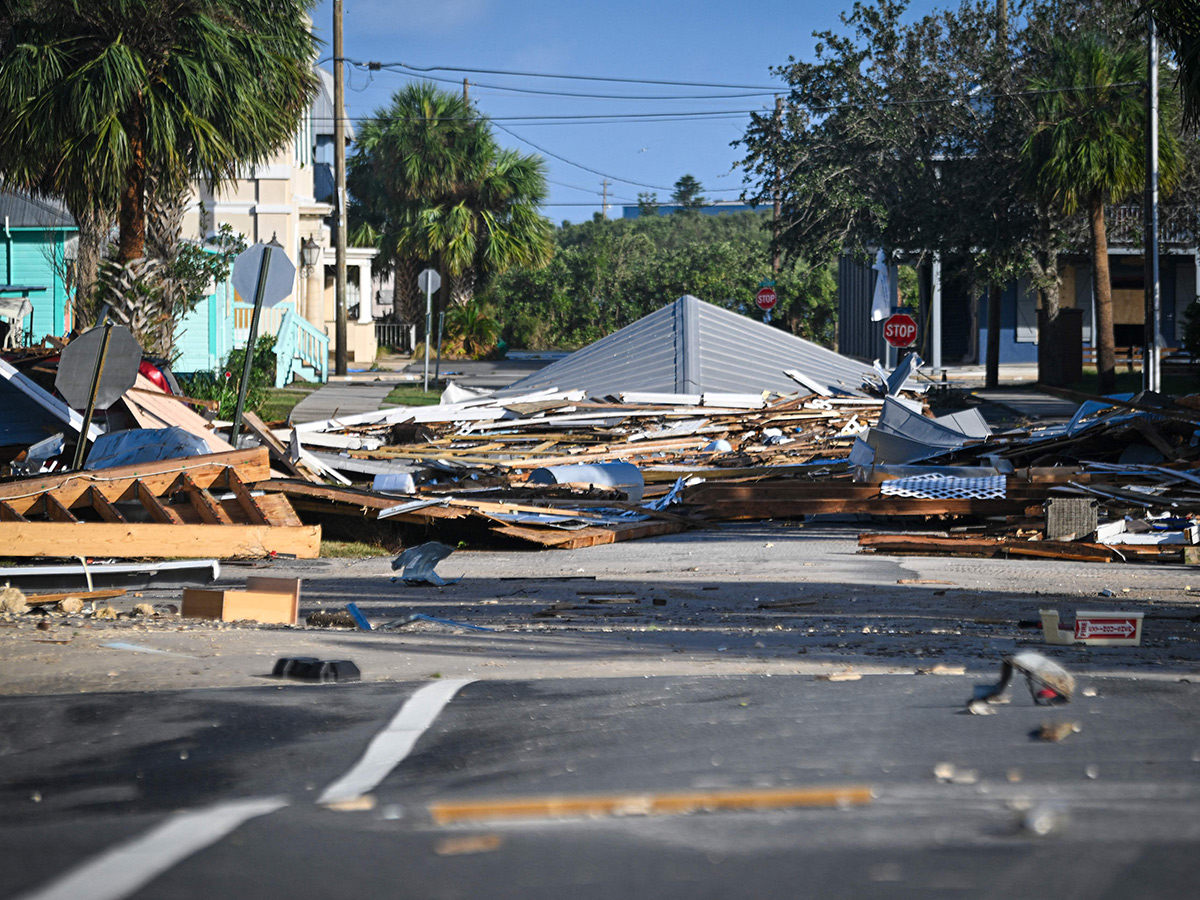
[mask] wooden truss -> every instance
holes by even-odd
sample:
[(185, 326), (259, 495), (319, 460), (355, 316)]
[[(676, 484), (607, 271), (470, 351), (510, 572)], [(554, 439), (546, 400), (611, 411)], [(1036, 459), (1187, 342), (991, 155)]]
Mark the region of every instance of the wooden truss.
[(260, 448), (100, 470), (49, 475), (0, 485), (0, 546), (4, 555), (19, 557), (56, 557), (73, 556), (220, 558), (284, 554), (311, 559), (319, 554), (320, 528), (303, 524), (284, 495), (256, 493), (249, 486), (270, 476), (268, 450)]

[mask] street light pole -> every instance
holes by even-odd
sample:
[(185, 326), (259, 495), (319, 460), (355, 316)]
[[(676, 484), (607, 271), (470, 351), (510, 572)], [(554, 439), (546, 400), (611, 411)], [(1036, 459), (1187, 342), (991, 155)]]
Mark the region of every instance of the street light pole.
[(333, 8), (334, 116), (335, 183), (336, 189), (334, 217), (335, 229), (335, 294), (336, 312), (335, 335), (335, 375), (344, 376), (348, 373), (347, 356), (347, 280), (346, 257), (347, 252), (346, 229), (346, 187), (344, 119), (343, 0), (334, 0)]
[(1159, 229), (1159, 152), (1158, 141), (1159, 119), (1158, 88), (1158, 50), (1155, 18), (1152, 14), (1148, 16), (1148, 58), (1146, 138), (1145, 239), (1145, 267), (1143, 375), (1143, 389), (1158, 392), (1161, 386), (1160, 330), (1161, 306), (1158, 235)]

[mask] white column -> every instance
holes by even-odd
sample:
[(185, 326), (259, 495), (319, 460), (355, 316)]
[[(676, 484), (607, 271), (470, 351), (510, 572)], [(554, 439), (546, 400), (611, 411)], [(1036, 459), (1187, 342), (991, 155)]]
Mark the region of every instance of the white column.
[(371, 271), (370, 259), (363, 259), (358, 266), (359, 298), (358, 317), (357, 321), (361, 324), (371, 324), (373, 320), (372, 308), (373, 302)]
[(306, 320), (320, 331), (324, 332), (324, 250), (318, 252), (318, 258), (308, 275), (306, 281), (303, 313)]

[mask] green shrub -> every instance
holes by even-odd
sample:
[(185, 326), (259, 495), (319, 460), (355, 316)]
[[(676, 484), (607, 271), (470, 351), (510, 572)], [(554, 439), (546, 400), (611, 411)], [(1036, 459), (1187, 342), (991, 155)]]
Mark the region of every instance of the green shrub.
[[(222, 368), (216, 372), (200, 372), (178, 378), (186, 396), (198, 399), (219, 401), (217, 416), (228, 420), (234, 415), (245, 359), (245, 349), (235, 349), (230, 354)], [(267, 335), (258, 338), (251, 363), (251, 369), (246, 395), (245, 408), (258, 413), (267, 398), (267, 389), (274, 385), (276, 360), (273, 351), (276, 337)]]

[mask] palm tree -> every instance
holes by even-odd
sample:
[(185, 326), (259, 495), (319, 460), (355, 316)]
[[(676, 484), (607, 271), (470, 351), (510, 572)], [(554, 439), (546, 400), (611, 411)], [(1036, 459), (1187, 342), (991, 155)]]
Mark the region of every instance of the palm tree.
[(546, 194), (544, 166), (540, 158), (498, 148), (488, 125), (459, 95), (441, 90), (429, 83), (413, 83), (395, 94), (389, 107), (380, 110), (360, 129), (356, 152), (349, 163), (348, 187), (355, 198), (355, 234), (376, 244), (391, 259), (396, 272), (395, 299), (397, 314), (415, 321), (420, 302), (414, 276), (422, 265), (436, 265), (448, 281), (448, 293), (456, 303), (469, 302), (476, 281), (518, 265), (540, 267), (548, 262), (553, 249), (551, 223), (536, 211)]
[[(1036, 194), (1070, 216), (1083, 209), (1088, 217), (1096, 309), (1096, 340), (1101, 391), (1110, 392), (1115, 389), (1114, 325), (1104, 204), (1122, 201), (1143, 186), (1145, 167), (1144, 57), (1139, 47), (1116, 48), (1098, 36), (1086, 35), (1054, 44), (1047, 74), (1030, 80), (1030, 89), (1036, 93), (1037, 123), (1023, 148), (1028, 172)], [(1161, 185), (1167, 190), (1177, 177), (1182, 165), (1182, 151), (1172, 130), (1164, 126), (1160, 138)]]
[(439, 90), (428, 82), (412, 83), (394, 95), (390, 104), (360, 126), (354, 155), (348, 161), (347, 184), (354, 201), (350, 209), (351, 237), (356, 243), (377, 246), (394, 271), (394, 310), (402, 321), (418, 321), (422, 304), (415, 278), (422, 267), (436, 260), (437, 255), (428, 245), (421, 215), (433, 201), (448, 194), (465, 164), (462, 157), (478, 155), (478, 146), (485, 136), (479, 122), (459, 95)]
[(1190, 126), (1194, 128), (1200, 124), (1200, 12), (1194, 0), (1148, 0), (1138, 12), (1150, 12), (1155, 18), (1164, 41), (1175, 53), (1178, 65), (1177, 82), (1183, 96), (1185, 116)]
[(266, 161), (293, 136), (317, 86), (312, 66), (316, 46), (305, 14), (312, 0), (12, 0), (6, 28), (0, 38), (0, 169), (12, 183), (60, 195), (76, 205), (118, 211), (118, 262), (126, 263), (144, 255), (147, 175), (181, 183), (201, 176), (216, 184), (235, 177), (240, 167)]

